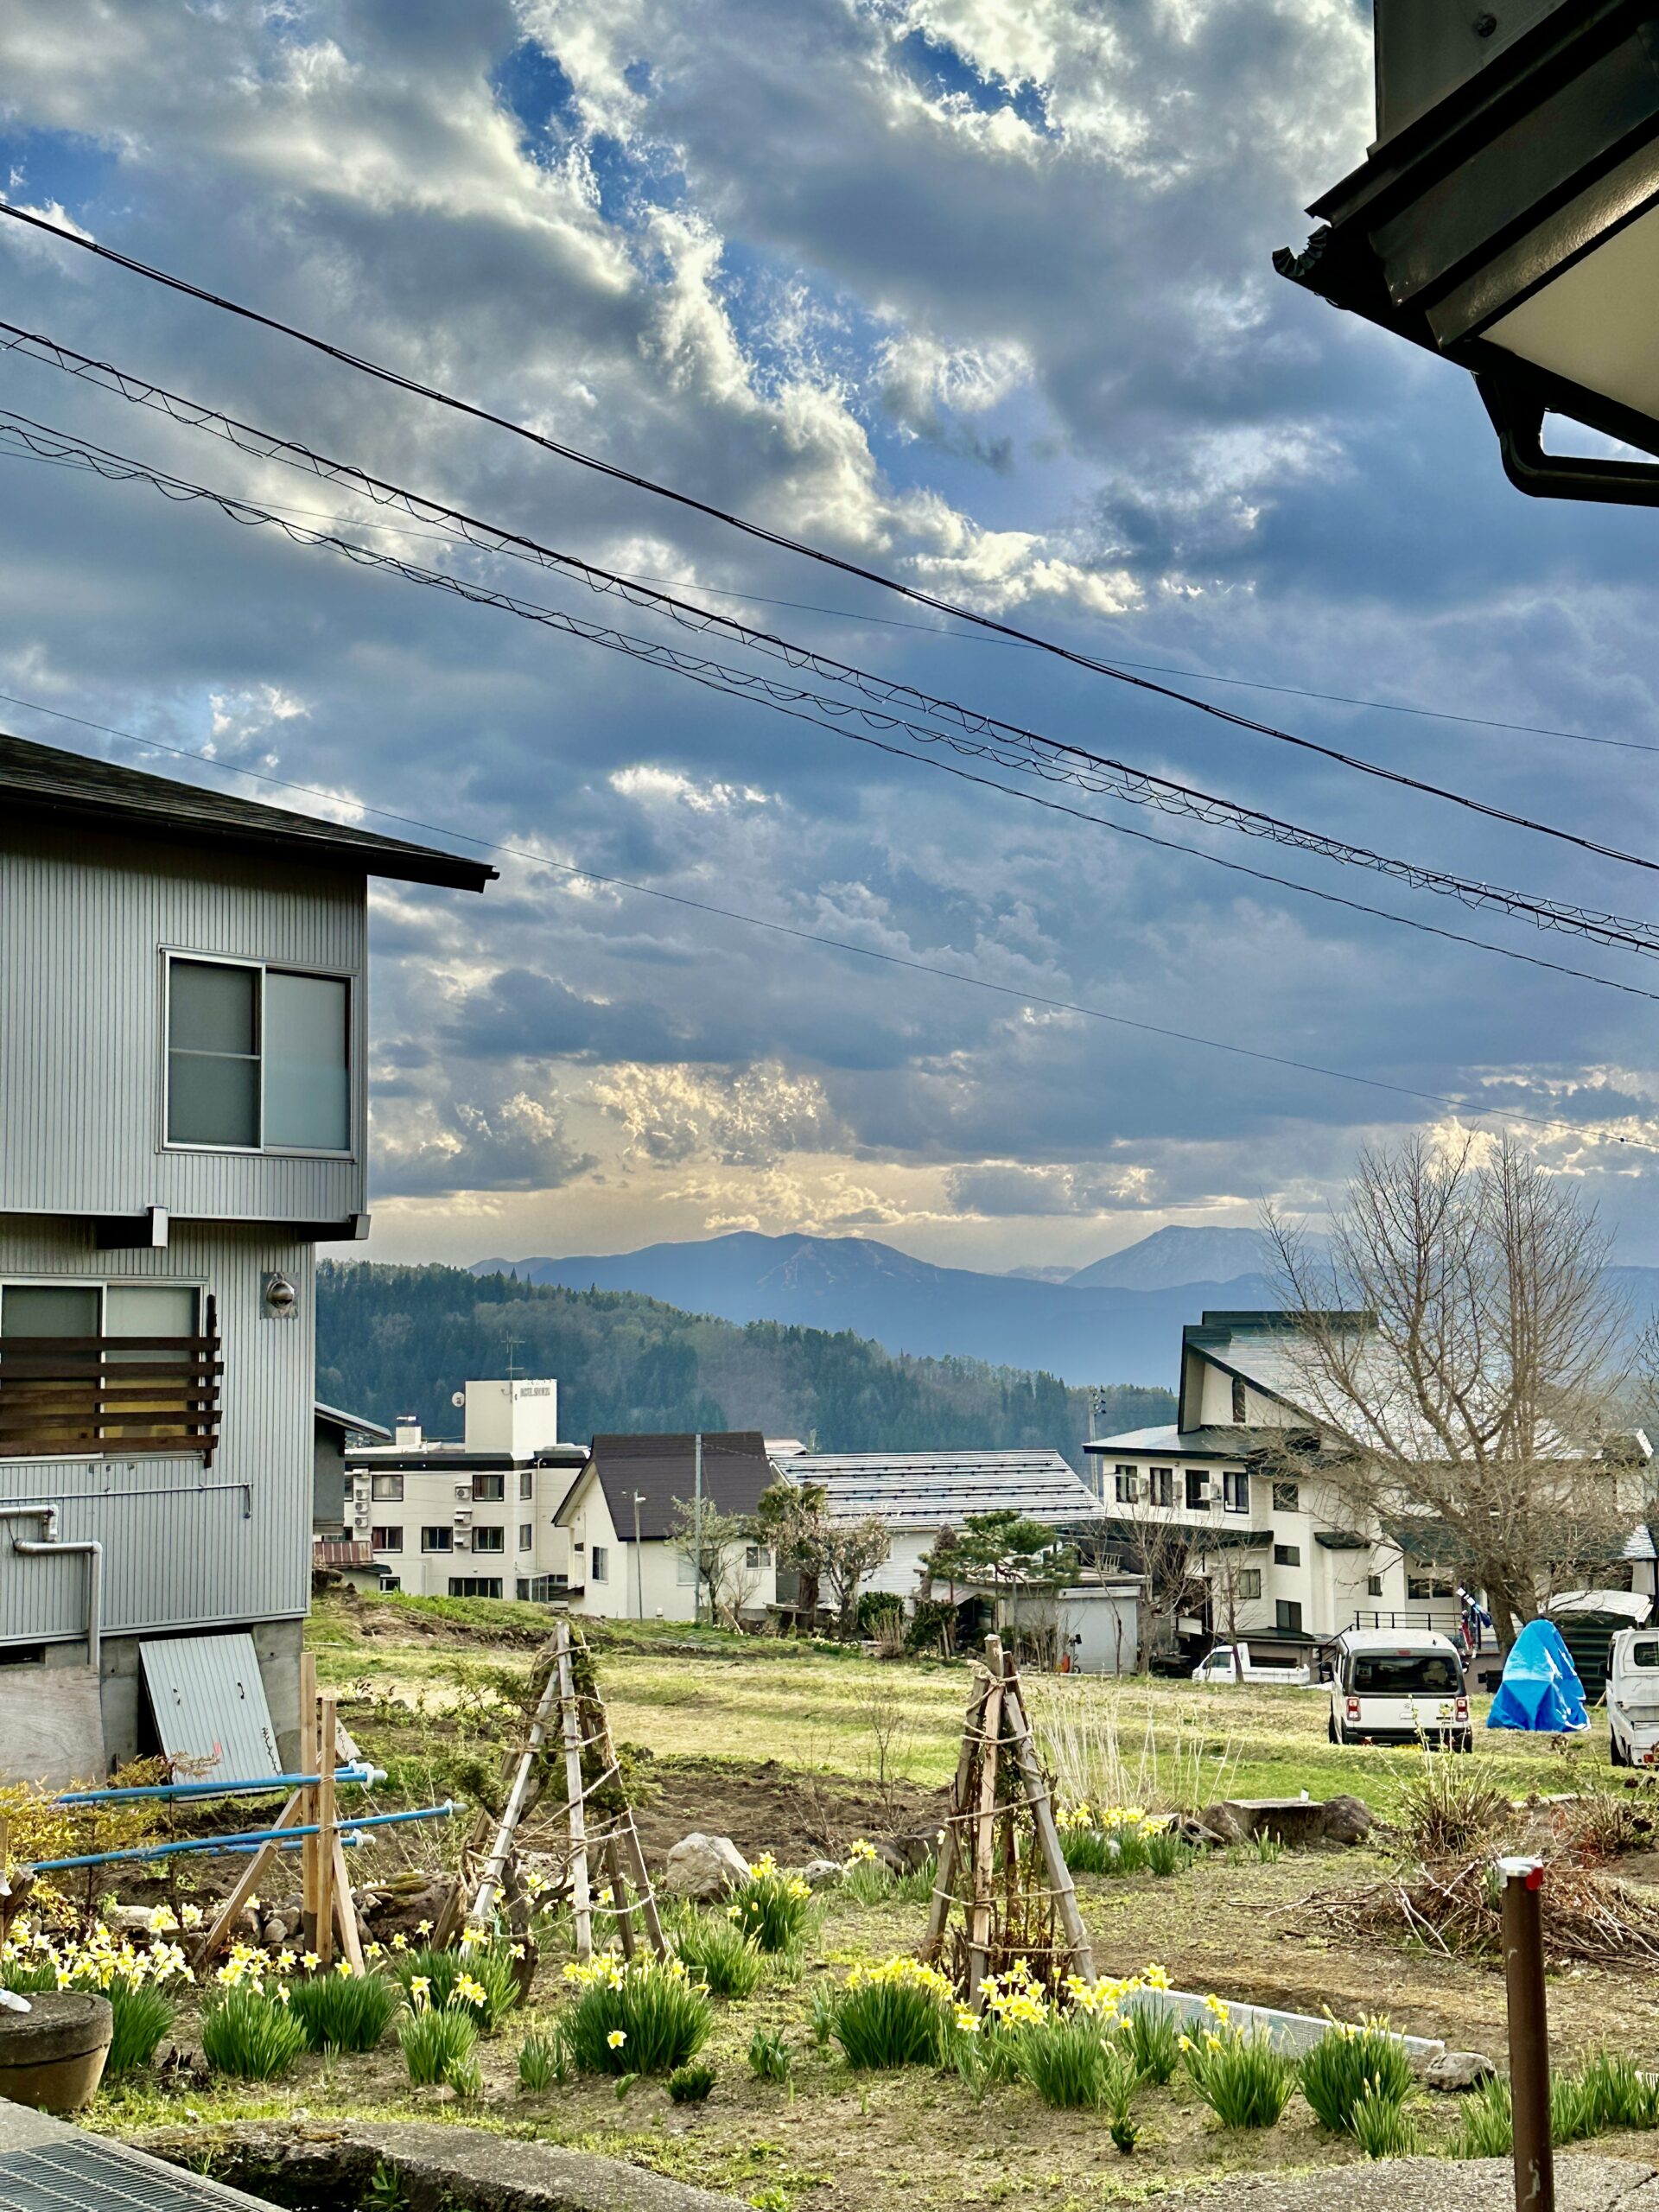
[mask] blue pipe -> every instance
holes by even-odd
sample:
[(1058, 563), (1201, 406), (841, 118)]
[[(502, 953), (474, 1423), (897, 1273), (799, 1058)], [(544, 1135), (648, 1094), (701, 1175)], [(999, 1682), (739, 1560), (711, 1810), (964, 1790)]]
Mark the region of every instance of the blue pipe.
[[(262, 1831), (254, 1831), (76, 1856), (34, 1864), (34, 1872), (69, 1870), (120, 1862), (147, 1862), (183, 1853), (232, 1849), (243, 1846), (298, 1840), (321, 1833), (321, 1824), (308, 1824)], [(357, 1816), (336, 1824), (340, 1833), (451, 1816), (455, 1809), (453, 1800), (436, 1807), (366, 1816)]]
[[(138, 1802), (148, 1800), (174, 1800), (223, 1796), (272, 1793), (319, 1783), (322, 1778), (319, 1773), (283, 1775), (226, 1782), (200, 1781), (94, 1790), (61, 1795), (53, 1802), (60, 1806)], [(334, 1778), (337, 1786), (370, 1787), (386, 1779), (385, 1772), (364, 1761), (337, 1769)]]

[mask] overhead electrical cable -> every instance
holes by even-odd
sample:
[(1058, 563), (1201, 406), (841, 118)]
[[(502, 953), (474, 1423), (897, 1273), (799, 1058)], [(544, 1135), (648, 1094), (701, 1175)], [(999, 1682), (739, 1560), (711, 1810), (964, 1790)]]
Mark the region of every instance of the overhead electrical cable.
[[(1458, 1098), (1156, 1024), (960, 971), (587, 868), (354, 799), (351, 804), (364, 814), (429, 835), (454, 839), (556, 873), (885, 965), (948, 981), (1020, 1002), (1294, 1071), (1405, 1097), (1471, 1118), (1494, 1120), (1658, 1154), (1659, 1145), (1601, 1124), (1594, 1125)], [(338, 805), (342, 794), (220, 760), (210, 753), (177, 746), (2, 692), (0, 699), (120, 741), (148, 752), (163, 753)]]
[[(296, 543), (334, 550), (354, 563), (498, 609), (686, 677), (729, 696), (757, 702), (812, 721), (821, 718), (798, 711), (809, 704), (831, 718), (821, 725), (879, 749), (919, 759), (868, 734), (899, 729), (915, 740), (1126, 799), (1370, 869), (1475, 906), (1491, 906), (1546, 929), (1584, 936), (1597, 943), (1649, 954), (1659, 952), (1659, 925), (1545, 899), (1385, 856), (1114, 762), (1086, 775), (1046, 756), (1039, 762), (959, 729), (942, 729), (862, 703), (787, 683), (531, 602), (480, 582), (423, 568), (396, 555), (289, 519), (240, 495), (221, 493), (0, 409), (0, 437), (49, 460), (79, 459), (107, 480), (145, 482), (172, 500), (206, 502), (243, 526), (272, 525)], [(1006, 795), (1030, 798), (1034, 795), (997, 785)]]
[[(0, 320), (0, 353), (13, 353), (69, 375), (212, 436), (259, 461), (275, 461), (324, 482), (341, 484), (382, 506), (391, 506), (422, 523), (445, 522), (481, 550), (505, 554), (575, 578), (598, 593), (619, 594), (630, 604), (651, 608), (700, 633), (712, 628), (750, 648), (853, 686), (885, 703), (898, 702), (1022, 746), (1117, 772), (1135, 772), (1087, 749), (841, 660), (822, 651), (672, 596), (641, 578), (628, 577), (379, 477), (357, 466), (245, 422), (35, 332)], [(1500, 823), (1550, 837), (1620, 863), (1659, 872), (1659, 863), (1464, 794), (1416, 781), (1368, 762), (1369, 772)]]
[[(725, 664), (527, 601), (479, 581), (423, 568), (399, 556), (287, 518), (240, 495), (219, 492), (0, 409), (0, 436), (48, 460), (79, 460), (106, 480), (145, 482), (173, 501), (203, 501), (244, 526), (270, 525), (296, 543), (333, 550), (353, 562), (502, 611), (689, 678), (708, 687), (817, 721), (799, 709), (811, 705), (830, 718), (821, 725), (868, 745), (918, 759), (869, 733), (899, 730), (920, 742), (995, 761), (999, 765), (1200, 820), (1386, 874), (1473, 906), (1491, 906), (1545, 928), (1586, 937), (1596, 943), (1649, 954), (1659, 952), (1659, 925), (1539, 898), (1383, 855), (1117, 763), (1102, 762), (1085, 773), (1046, 754), (1039, 761), (963, 729), (944, 729), (854, 700), (843, 699)], [(1007, 795), (1029, 798), (1034, 795), (995, 784)]]
[[(570, 445), (520, 423), (362, 356), (294, 325), (111, 248), (64, 224), (0, 199), (0, 213), (200, 302), (276, 333), (375, 380), (531, 442), (556, 457), (713, 519), (755, 540), (859, 579), (950, 618), (1192, 709), (1231, 726), (1324, 757), (1351, 770), (1464, 806), (1478, 804), (1432, 784), (1152, 680), (1151, 677), (1000, 620), (734, 512), (689, 493)], [(1567, 834), (1499, 810), (1498, 817), (1552, 836)], [(1659, 867), (1659, 863), (1622, 855), (1610, 855), (1641, 866)]]

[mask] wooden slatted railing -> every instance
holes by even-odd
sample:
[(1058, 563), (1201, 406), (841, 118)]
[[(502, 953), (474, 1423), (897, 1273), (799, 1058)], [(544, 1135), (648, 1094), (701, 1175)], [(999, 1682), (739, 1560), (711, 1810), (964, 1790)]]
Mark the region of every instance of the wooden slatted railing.
[(0, 1459), (105, 1453), (114, 1457), (199, 1452), (210, 1465), (219, 1440), (222, 1361), (214, 1300), (207, 1300), (206, 1333), (194, 1337), (0, 1338)]

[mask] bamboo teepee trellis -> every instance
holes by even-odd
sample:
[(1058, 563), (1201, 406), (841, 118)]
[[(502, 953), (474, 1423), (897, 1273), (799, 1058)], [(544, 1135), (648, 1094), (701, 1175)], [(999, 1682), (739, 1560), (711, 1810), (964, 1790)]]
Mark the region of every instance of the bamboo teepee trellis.
[[(529, 1824), (551, 1791), (548, 1842), (563, 1854), (578, 1958), (592, 1956), (594, 1918), (613, 1918), (625, 1958), (633, 1958), (640, 1936), (657, 1956), (666, 1957), (668, 1948), (593, 1663), (581, 1633), (562, 1620), (531, 1669), (539, 1694), (523, 1742), (503, 1769), (512, 1783), (499, 1817), (481, 1808), (463, 1850), (461, 1872), (434, 1929), (434, 1943), (452, 1941), (464, 1922), (483, 1926), (495, 1916), (502, 1896), (523, 1894), (516, 1872), (517, 1853), (530, 1840)], [(609, 1905), (595, 1901), (599, 1887), (609, 1889)], [(562, 1749), (556, 1756), (550, 1739), (556, 1727)]]
[(1035, 1748), (1017, 1669), (997, 1636), (989, 1636), (968, 1707), (950, 1807), (945, 1823), (922, 1956), (947, 1965), (966, 1999), (977, 2008), (986, 1980), (1021, 1966), (1044, 1987), (1055, 1988), (1068, 1973), (1094, 1980), (1093, 1957), (1055, 1821), (1049, 1785)]

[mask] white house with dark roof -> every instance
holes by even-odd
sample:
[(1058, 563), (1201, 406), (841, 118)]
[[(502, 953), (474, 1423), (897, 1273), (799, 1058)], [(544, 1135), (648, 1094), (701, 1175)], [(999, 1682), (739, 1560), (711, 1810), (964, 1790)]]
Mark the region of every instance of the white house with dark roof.
[[(612, 1617), (693, 1620), (698, 1595), (692, 1562), (676, 1545), (679, 1504), (693, 1505), (696, 1494), (722, 1515), (741, 1519), (753, 1515), (774, 1477), (760, 1432), (692, 1433), (594, 1435), (587, 1464), (571, 1486), (557, 1518), (569, 1541), (569, 1609), (574, 1612)], [(766, 1545), (746, 1542), (732, 1566), (743, 1591), (742, 1618), (762, 1619), (777, 1598), (775, 1561)], [(708, 1618), (709, 1592), (703, 1586), (704, 1618)]]
[(313, 1281), (315, 1246), (366, 1234), (366, 918), (372, 876), (480, 892), (495, 872), (469, 859), (0, 735), (0, 1772), (87, 1774), (156, 1744), (181, 1756), (210, 1757), (214, 1694), (268, 1704), (267, 1754), (292, 1762), (302, 1624), (308, 1604), (315, 1469)]

